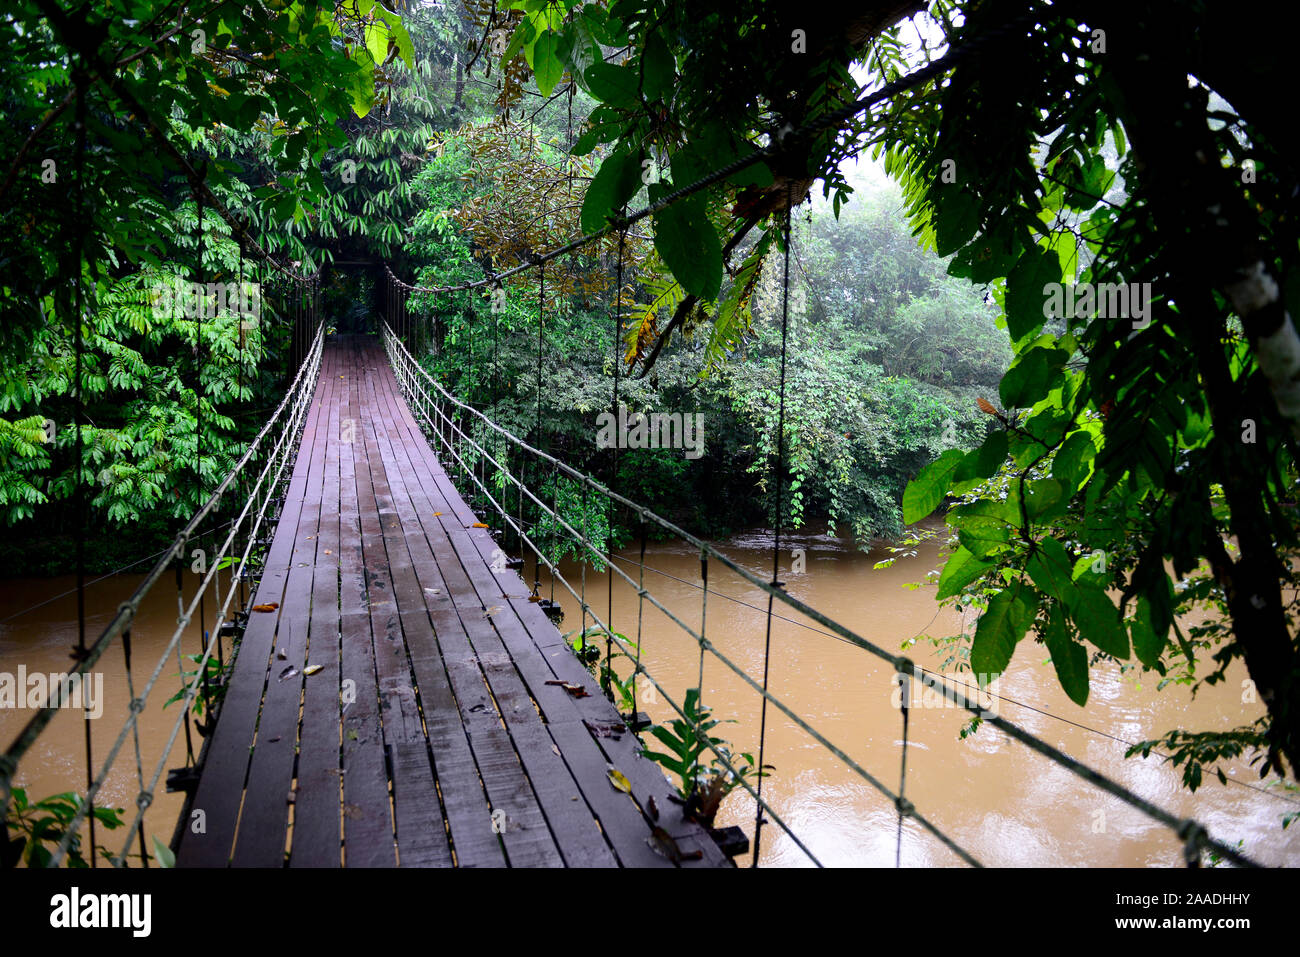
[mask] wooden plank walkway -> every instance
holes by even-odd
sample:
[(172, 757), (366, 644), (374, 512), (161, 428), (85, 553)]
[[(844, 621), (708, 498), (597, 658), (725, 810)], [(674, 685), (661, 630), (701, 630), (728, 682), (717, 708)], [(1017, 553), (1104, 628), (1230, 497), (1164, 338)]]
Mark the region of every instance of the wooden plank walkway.
[[(202, 811), (203, 830), (183, 821), (178, 866), (351, 867), (434, 866), (725, 866), (728, 862), (701, 826), (684, 819), (665, 775), (638, 753), (634, 735), (605, 736), (622, 721), (513, 570), (493, 570), (494, 541), (455, 489), (407, 408), (379, 342), (370, 336), (327, 340), (317, 389), (254, 605), (278, 604), (276, 612), (251, 614), (215, 732), (208, 743), (191, 810)], [(631, 797), (609, 783), (611, 765), (633, 785)], [(553, 681), (583, 686), (589, 696), (576, 699)]]

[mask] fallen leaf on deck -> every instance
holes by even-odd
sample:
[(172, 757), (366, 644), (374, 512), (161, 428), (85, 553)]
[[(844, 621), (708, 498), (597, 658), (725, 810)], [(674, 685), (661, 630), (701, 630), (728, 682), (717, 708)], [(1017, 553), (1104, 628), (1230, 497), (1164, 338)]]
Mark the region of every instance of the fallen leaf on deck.
[(683, 858), (682, 853), (675, 840), (661, 827), (655, 825), (652, 829), (652, 837), (647, 838), (647, 844), (657, 852), (666, 857), (675, 863), (679, 863)]
[(283, 648), (282, 648), (277, 651), (277, 658), (281, 660), (287, 660), (287, 654)]
[(586, 689), (579, 685), (572, 684), (562, 679), (552, 679), (545, 681), (545, 685), (552, 685), (561, 687), (574, 697), (579, 698), (590, 696)]
[(484, 617), (492, 617), (501, 611), (503, 606), (499, 605), (493, 605), (486, 609), (484, 613)]
[(527, 597), (529, 602), (537, 603), (543, 600), (540, 596), (535, 595), (531, 595)]
[(607, 772), (608, 779), (613, 787), (618, 790), (631, 795), (631, 787), (630, 783), (624, 774), (610, 765)]
[(561, 753), (557, 746), (553, 744), (552, 747), (553, 752), (558, 756), (562, 757)]
[(444, 513), (440, 511), (435, 511), (433, 514), (435, 517), (442, 516)]
[(659, 811), (655, 800), (653, 796), (650, 796), (648, 800), (648, 808), (651, 818), (657, 821), (659, 818)]
[(324, 549), (324, 554), (329, 555), (333, 554), (331, 550), (326, 549), (325, 551)]
[(285, 668), (279, 675), (279, 680), (282, 681), (299, 674), (298, 670), (292, 665)]
[(273, 612), (280, 606), (275, 602), (264, 604), (260, 604), (252, 606), (252, 611), (266, 613)]
[(473, 523), (472, 525), (466, 527), (479, 528), (488, 528), (489, 526), (484, 523)]
[(322, 670), (324, 666), (318, 665), (311, 665), (304, 669), (304, 675), (310, 676)]
[(626, 730), (626, 726), (621, 723), (615, 723), (607, 725), (600, 725), (584, 719), (584, 723), (591, 732), (598, 737), (605, 738), (611, 738), (615, 740), (620, 740), (622, 735)]

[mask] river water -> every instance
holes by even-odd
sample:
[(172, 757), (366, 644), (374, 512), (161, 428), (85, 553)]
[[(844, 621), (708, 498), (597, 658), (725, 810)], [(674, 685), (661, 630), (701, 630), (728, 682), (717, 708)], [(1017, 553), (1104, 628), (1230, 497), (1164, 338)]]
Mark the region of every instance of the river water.
[[(964, 740), (958, 736), (969, 716), (916, 689), (912, 694), (905, 794), (921, 814), (985, 865), (1133, 866), (1182, 864), (1181, 844), (1173, 833), (987, 725)], [(1194, 796), (1181, 787), (1179, 772), (1157, 759), (1124, 759), (1125, 745), (1176, 728), (1233, 728), (1261, 714), (1261, 705), (1243, 699), (1244, 670), (1233, 668), (1226, 682), (1193, 695), (1182, 685), (1158, 691), (1150, 677), (1095, 669), (1087, 708), (1076, 707), (1061, 691), (1041, 646), (1025, 641), (991, 701), (996, 712), (1179, 816), (1194, 816), (1219, 838), (1270, 865), (1300, 865), (1300, 825), (1283, 831), (1281, 815), (1300, 806), (1265, 790), (1245, 762), (1227, 767), (1228, 785), (1209, 779)], [(889, 666), (777, 603), (771, 634), (769, 689), (778, 699), (892, 791), (898, 788), (903, 727)], [(897, 844), (897, 811), (877, 790), (769, 704), (764, 761), (775, 768), (763, 784), (763, 796), (815, 858), (827, 866), (894, 865)], [(837, 538), (806, 535), (783, 539), (782, 576), (790, 593), (889, 651), (920, 634), (951, 635), (963, 628), (960, 614), (937, 611), (932, 586), (909, 589), (938, 563), (933, 543), (888, 569), (872, 569), (885, 551), (864, 554)], [(75, 596), (56, 597), (74, 585), (67, 577), (0, 581), (0, 673), (66, 671), (76, 634)], [(714, 563), (704, 633), (734, 665), (762, 682), (767, 596)], [(84, 726), (80, 711), (62, 711), (20, 766), (17, 782), (33, 799), (85, 786)], [(647, 600), (640, 611), (642, 661), (674, 699), (699, 683), (699, 645)], [(738, 752), (759, 750), (760, 696), (741, 678), (711, 654), (704, 662), (703, 700), (724, 723), (714, 730)], [(686, 624), (698, 630), (702, 616), (699, 555), (677, 543), (649, 544), (645, 588)], [(169, 578), (152, 591), (133, 628), (133, 673), (139, 689), (176, 628), (176, 595)], [(123, 724), (128, 700), (121, 649), (115, 647), (101, 661), (106, 699), (102, 717), (91, 722), (96, 762), (100, 762)], [(140, 746), (147, 782), (175, 725), (177, 706), (157, 707), (178, 685), (175, 655), (163, 669), (160, 690), (143, 716)], [(904, 822), (901, 855), (903, 866), (952, 866), (960, 860), (913, 820)], [(123, 574), (88, 588), (88, 637), (94, 637), (140, 580)], [(771, 576), (771, 537), (762, 531), (736, 537), (722, 547), (729, 558), (765, 579)], [(108, 802), (133, 812), (136, 781), (134, 742), (129, 736), (104, 792)], [(764, 866), (805, 866), (812, 860), (771, 821), (762, 830), (761, 861)], [(168, 841), (182, 802), (180, 796), (165, 794), (161, 779), (146, 822), (150, 833)], [(636, 590), (615, 577), (614, 629), (635, 638), (638, 626)], [(755, 803), (739, 789), (725, 800), (717, 823), (739, 825), (753, 837)], [(592, 608), (606, 618), (606, 575), (586, 570), (586, 593)], [(658, 722), (674, 717), (672, 708), (641, 683), (638, 706)], [(0, 743), (8, 745), (32, 712), (0, 708)], [(555, 596), (565, 608), (564, 631), (581, 627), (580, 603), (556, 584)], [(941, 671), (943, 655), (921, 642), (907, 653), (920, 664)], [(186, 738), (182, 729), (165, 769), (185, 764)], [(579, 589), (582, 569), (567, 562), (561, 572)], [(622, 567), (636, 578), (637, 550), (626, 551)], [(183, 652), (199, 649), (196, 627), (183, 636)], [(803, 549), (803, 569), (794, 571), (793, 549)], [(120, 848), (126, 832), (117, 830), (110, 846)], [(551, 581), (542, 573), (542, 593), (550, 595)]]

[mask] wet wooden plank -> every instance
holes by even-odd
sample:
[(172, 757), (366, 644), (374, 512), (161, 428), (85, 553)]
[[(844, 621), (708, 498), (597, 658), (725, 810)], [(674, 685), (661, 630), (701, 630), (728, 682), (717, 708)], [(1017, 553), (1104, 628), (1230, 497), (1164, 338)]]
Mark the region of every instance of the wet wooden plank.
[(298, 453), (298, 462), (307, 462), (308, 472), (282, 603), (277, 615), (279, 621), (263, 697), (232, 861), (235, 867), (284, 867), (292, 789), (298, 746), (298, 731), (306, 661), (311, 601), (324, 479), (325, 449), (329, 441), (327, 409), (332, 388), (328, 383), (320, 383), (312, 406), (317, 412), (317, 425), (309, 442), (304, 438)]
[[(558, 630), (537, 605), (527, 600), (528, 588), (515, 572), (493, 573), (490, 565), (497, 545), (486, 529), (473, 529), (477, 518), (460, 496), (426, 442), (416, 442), (423, 437), (407, 408), (391, 409), (393, 423), (401, 423), (410, 438), (407, 448), (417, 450), (448, 513), (457, 519), (453, 523), (442, 517), (450, 545), (483, 602), (500, 587), (503, 579), (512, 585), (501, 590), (512, 597), (503, 600), (515, 615), (497, 614), (493, 619), (533, 697), (537, 699), (551, 725), (576, 720), (606, 727), (620, 723), (621, 716), (596, 687), (593, 679), (564, 644)], [(588, 735), (596, 752), (627, 776), (640, 809), (649, 809), (651, 797), (660, 816), (655, 823), (665, 829), (683, 848), (698, 847), (704, 853), (701, 861), (686, 866), (723, 866), (730, 863), (698, 824), (684, 819), (680, 806), (671, 799), (676, 790), (657, 767), (639, 755), (635, 737), (628, 733), (618, 739)], [(580, 737), (570, 735), (560, 749), (582, 769), (574, 775), (597, 796), (605, 796), (591, 779), (603, 768)], [(625, 854), (640, 854), (631, 838), (641, 835), (637, 827), (620, 829), (612, 820), (605, 826), (612, 839), (621, 837)], [(556, 679), (586, 686), (590, 696), (577, 700), (548, 682)]]
[[(668, 861), (648, 846), (651, 824), (638, 808), (648, 808), (652, 797), (660, 818), (655, 822), (675, 838), (685, 852), (698, 846), (705, 854), (697, 866), (723, 866), (728, 862), (699, 826), (683, 819), (680, 807), (669, 799), (675, 791), (662, 773), (635, 751), (635, 738), (628, 732), (619, 740), (592, 737), (584, 720), (606, 729), (619, 723), (620, 717), (562, 641), (556, 628), (536, 605), (526, 600), (527, 588), (514, 571), (494, 571), (489, 564), (497, 545), (484, 529), (471, 528), (477, 519), (441, 472), (406, 408), (392, 405), (389, 419), (407, 433), (402, 447), (413, 451), (410, 475), (417, 477), (423, 472), (435, 485), (420, 485), (426, 493), (435, 489), (443, 494), (431, 501), (430, 512), (443, 511), (440, 522), (445, 548), (436, 548), (452, 594), (477, 596), (480, 603), (498, 607), (490, 622), (503, 641), (496, 646), (510, 659), (516, 679), (528, 674), (526, 690), (521, 683), (518, 692), (536, 698), (550, 723), (551, 738), (581, 785), (591, 811), (601, 818), (601, 825), (625, 864), (640, 866), (668, 865)], [(548, 636), (550, 646), (559, 649), (562, 674), (551, 668), (523, 622), (525, 614), (532, 619), (532, 632)], [(609, 784), (607, 772), (611, 764), (627, 776), (637, 797), (636, 805)], [(589, 697), (575, 700), (561, 688), (545, 683), (560, 678), (587, 689)], [(457, 602), (463, 608), (473, 607), (473, 600)], [(499, 667), (493, 671), (502, 680), (505, 670)], [(478, 646), (482, 631), (474, 628)], [(521, 597), (495, 599), (498, 594)]]
[[(484, 677), (565, 863), (571, 866), (611, 866), (616, 863), (592, 813), (548, 734), (494, 627), (491, 614), (485, 615), (482, 607), (494, 596), (475, 593), (456, 561), (444, 551), (443, 560), (455, 579), (444, 579), (440, 565), (433, 557), (433, 546), (426, 543), (415, 563), (421, 583), (443, 595), (450, 593), (479, 596), (480, 601), (458, 609), (445, 600), (436, 613), (440, 634), (465, 634), (465, 648), (473, 654)], [(399, 435), (399, 441), (389, 444), (386, 451), (397, 458), (392, 471), (412, 479), (406, 483), (407, 507), (402, 509), (403, 520), (413, 524), (408, 540), (416, 553), (417, 530), (427, 539), (446, 546), (445, 532), (433, 513), (449, 508), (443, 500), (431, 501), (421, 480), (428, 476), (417, 456), (414, 460)], [(389, 395), (390, 413), (394, 413), (395, 396)], [(507, 813), (507, 838), (514, 822)], [(488, 610), (501, 608), (499, 602), (487, 605)]]
[(342, 674), (348, 691), (343, 704), (343, 798), (344, 860), (347, 867), (394, 867), (397, 862), (377, 684), (373, 659), (360, 513), (358, 503), (358, 473), (365, 469), (356, 443), (363, 413), (360, 384), (361, 352), (353, 339), (343, 345), (346, 360), (343, 383), (346, 397), (341, 416), (340, 448), (341, 488), (340, 597)]
[[(204, 832), (197, 833), (187, 825), (177, 855), (178, 866), (219, 867), (229, 864), (250, 758), (250, 751), (280, 614), (252, 613), (244, 633), (221, 708), (220, 717), (209, 745), (192, 808), (203, 812)], [(281, 514), (265, 558), (262, 575), (251, 604), (282, 603), (310, 470), (310, 459), (301, 457), (293, 464)], [(314, 400), (305, 419), (302, 443), (313, 442), (322, 417), (322, 404)], [(265, 525), (258, 535), (270, 534)]]
[[(502, 851), (503, 840), (512, 860), (544, 860), (545, 851), (533, 847), (534, 839), (506, 831), (499, 834), (491, 813), (499, 806), (523, 821), (531, 817), (523, 781), (511, 780), (507, 769), (485, 777), (482, 762), (493, 762), (500, 754), (502, 740), (487, 725), (476, 735), (466, 717), (476, 720), (487, 708), (479, 701), (467, 705), (462, 699), (483, 687), (466, 667), (463, 645), (453, 630), (441, 625), (435, 629), (427, 608), (425, 587), (447, 594), (444, 583), (416, 576), (411, 555), (422, 548), (417, 522), (412, 515), (402, 470), (389, 455), (385, 476), (399, 490), (395, 493), (387, 480), (382, 488), (386, 531), (395, 531), (390, 552), (394, 593), (403, 612), (403, 624), (424, 707), (427, 730), (458, 861), (464, 866), (502, 866), (506, 861)], [(380, 427), (375, 436), (377, 457), (380, 445), (388, 445), (387, 430)], [(378, 392), (371, 392), (377, 408), (377, 423), (384, 421), (389, 411), (378, 404)], [(500, 804), (512, 795), (510, 807)]]
[(339, 448), (341, 391), (337, 355), (332, 349), (322, 363), (320, 388), (327, 413), (327, 438), (319, 529), (316, 539), (315, 567), (308, 634), (308, 666), (319, 666), (322, 670), (306, 678), (305, 685), (289, 863), (293, 867), (340, 867), (342, 834), (340, 819), (340, 624), (338, 606), (338, 582), (340, 526), (340, 467)]
[[(363, 471), (358, 469), (358, 504), (361, 514), (363, 557), (367, 575), (370, 620), (385, 744), (390, 758), (398, 856), (402, 866), (449, 866), (452, 862), (441, 805), (435, 784), (399, 614), (398, 597), (394, 589), (394, 567), (400, 577), (406, 550), (398, 520), (388, 504), (388, 482), (374, 432), (383, 428), (384, 411), (375, 406), (373, 392), (374, 369), (365, 369), (361, 396), (364, 412), (357, 437), (366, 463), (367, 481), (361, 482)], [(417, 603), (423, 603), (418, 591), (411, 598)]]

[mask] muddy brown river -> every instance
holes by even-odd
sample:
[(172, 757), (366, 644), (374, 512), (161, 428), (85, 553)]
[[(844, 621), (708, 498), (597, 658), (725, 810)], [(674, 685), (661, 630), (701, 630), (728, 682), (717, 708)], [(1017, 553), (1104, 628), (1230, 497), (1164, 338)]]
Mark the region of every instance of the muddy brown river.
[[(987, 866), (1180, 866), (1182, 847), (1174, 833), (987, 725), (964, 740), (958, 735), (970, 715), (913, 690), (905, 796), (935, 825)], [(996, 688), (995, 711), (1178, 816), (1195, 816), (1214, 836), (1270, 865), (1300, 865), (1300, 823), (1283, 831), (1282, 815), (1300, 809), (1300, 795), (1269, 788), (1245, 762), (1224, 766), (1228, 784), (1209, 778), (1194, 795), (1182, 788), (1179, 771), (1156, 757), (1124, 759), (1127, 744), (1177, 728), (1231, 728), (1254, 720), (1262, 706), (1243, 697), (1244, 669), (1235, 666), (1224, 683), (1197, 693), (1175, 684), (1158, 691), (1153, 676), (1095, 668), (1088, 705), (1080, 709), (1062, 693), (1042, 647), (1026, 640)], [(898, 789), (903, 731), (890, 667), (778, 603), (771, 633), (769, 691), (889, 788)], [(897, 812), (889, 800), (769, 704), (764, 760), (775, 768), (762, 785), (765, 800), (823, 865), (893, 866), (896, 852)], [(932, 586), (908, 589), (937, 564), (933, 543), (889, 569), (872, 569), (886, 551), (864, 554), (838, 538), (805, 535), (783, 539), (782, 576), (792, 594), (890, 651), (919, 635), (953, 635), (964, 627), (960, 614), (936, 609)], [(75, 584), (64, 577), (0, 581), (0, 673), (65, 671), (76, 635), (76, 596), (57, 597)], [(711, 570), (705, 634), (734, 664), (761, 682), (766, 628), (766, 595), (716, 565)], [(16, 782), (36, 798), (85, 786), (83, 721), (80, 711), (62, 711), (20, 767)], [(699, 646), (663, 613), (645, 601), (639, 625), (643, 662), (674, 698), (699, 682)], [(703, 700), (724, 723), (715, 730), (737, 752), (758, 750), (761, 698), (738, 676), (710, 654), (704, 662)], [(645, 587), (685, 623), (698, 630), (701, 612), (699, 555), (682, 544), (650, 543)], [(133, 664), (138, 688), (170, 638), (176, 619), (176, 596), (169, 577), (153, 591), (133, 630)], [(128, 701), (121, 650), (114, 647), (102, 661), (105, 707), (91, 729), (99, 762), (123, 725)], [(146, 779), (152, 774), (178, 713), (156, 706), (178, 687), (174, 655), (140, 727)], [(904, 867), (955, 866), (961, 860), (910, 819), (904, 823), (901, 858)], [(88, 588), (89, 636), (97, 634), (140, 579), (123, 574)], [(758, 532), (735, 537), (722, 548), (730, 558), (765, 578), (771, 573), (771, 536)], [(761, 862), (764, 866), (807, 866), (812, 860), (770, 821), (763, 828)], [(104, 791), (110, 803), (133, 810), (136, 776), (133, 743), (129, 738)], [(182, 801), (160, 786), (146, 825), (165, 842), (169, 839)], [(614, 629), (634, 638), (638, 630), (636, 590), (615, 578)], [(717, 823), (739, 825), (753, 837), (755, 803), (739, 789), (725, 799)], [(0, 740), (7, 746), (31, 714), (20, 707), (0, 709)], [(673, 709), (641, 683), (638, 706), (658, 722), (674, 717)], [(587, 599), (604, 618), (607, 589), (605, 574), (586, 570)], [(581, 627), (580, 604), (556, 584), (555, 596), (565, 608), (564, 632)], [(923, 641), (907, 652), (917, 663), (941, 671), (943, 655)], [(183, 765), (186, 745), (182, 730), (166, 768)], [(193, 626), (184, 638), (184, 652), (197, 651), (200, 637)], [(581, 569), (567, 562), (561, 571), (578, 588)], [(792, 571), (792, 549), (803, 548), (804, 569)], [(110, 834), (116, 850), (126, 837), (120, 829)], [(542, 574), (542, 593), (549, 596), (552, 583)]]

